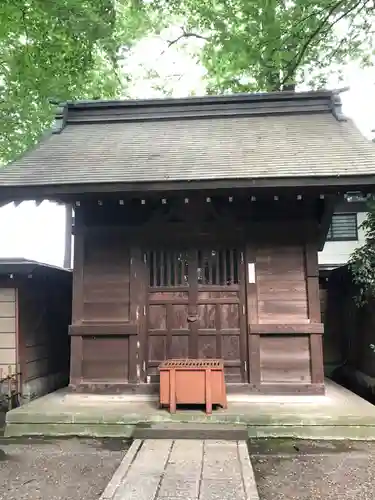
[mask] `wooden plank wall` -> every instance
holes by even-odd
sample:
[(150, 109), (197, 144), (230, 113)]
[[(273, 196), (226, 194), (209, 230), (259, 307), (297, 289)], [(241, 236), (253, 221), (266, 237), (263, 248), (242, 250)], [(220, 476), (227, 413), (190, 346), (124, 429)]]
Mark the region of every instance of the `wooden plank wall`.
[(309, 346), (309, 339), (307, 335), (301, 336), (271, 335), (265, 335), (261, 337), (260, 346), (260, 375), (261, 383), (271, 383), (275, 384), (280, 383), (311, 383), (310, 351)]
[(40, 287), (36, 287), (33, 291), (32, 286), (19, 290), (19, 314), (20, 336), (22, 340), (22, 359), (23, 383), (38, 378), (48, 376), (51, 366), (49, 359), (49, 354), (53, 347), (53, 338), (48, 329), (47, 313), (46, 292)]
[(64, 280), (55, 279), (51, 276), (41, 276), (24, 280), (18, 288), (19, 341), (20, 359), (23, 384), (29, 382), (59, 374), (64, 374), (68, 377), (70, 353), (69, 348), (68, 328), (71, 318), (71, 284), (69, 275)]
[[(255, 263), (256, 283), (250, 283), (246, 278), (249, 382), (255, 391), (270, 392), (280, 392), (280, 386), (291, 392), (307, 392), (313, 387), (313, 392), (321, 392), (323, 388), (323, 371), (321, 337), (323, 331), (320, 318), (317, 254), (317, 247), (305, 241), (303, 230), (309, 223), (303, 221), (290, 228), (289, 244), (285, 242), (285, 231), (272, 231), (275, 224), (268, 224), (271, 230), (252, 234), (254, 240), (245, 245), (245, 263)], [(148, 351), (145, 320), (147, 295), (143, 256), (136, 238), (126, 231), (80, 225), (77, 217), (75, 258), (73, 320), (71, 331), (72, 345), (71, 385), (121, 382), (137, 382), (144, 380), (143, 363), (151, 355)]]
[(274, 324), (303, 323), (308, 322), (307, 290), (304, 253), (303, 245), (284, 246), (268, 245), (257, 249), (255, 262), (257, 282), (258, 316), (259, 323)]
[(130, 308), (130, 252), (129, 243), (126, 239), (126, 235), (119, 233), (109, 233), (101, 236), (96, 233), (92, 234), (85, 234), (84, 250), (83, 291), (83, 321), (108, 322), (129, 322)]
[(95, 382), (106, 380), (122, 383), (129, 381), (129, 336), (107, 336), (89, 336), (83, 338), (83, 350), (82, 357), (83, 361), (82, 372), (82, 378), (88, 380)]
[[(336, 365), (343, 365), (348, 373), (356, 371), (369, 377), (375, 378), (374, 352), (369, 345), (375, 344), (374, 337), (375, 315), (375, 298), (370, 298), (367, 304), (360, 307), (356, 305), (354, 298), (358, 291), (352, 280), (351, 274), (346, 266), (332, 271), (328, 280), (325, 326), (327, 335), (326, 342), (331, 345), (331, 350), (328, 351)], [(354, 380), (354, 384), (358, 384), (358, 380)]]
[(247, 251), (248, 262), (255, 262), (256, 278), (255, 286), (248, 284), (249, 338), (250, 383), (261, 392), (283, 391), (288, 392), (323, 392), (323, 378), (322, 339), (323, 328), (320, 317), (319, 283), (318, 278), (317, 249), (313, 245), (299, 244), (271, 243)]
[(10, 364), (13, 369), (17, 360), (16, 337), (16, 289), (12, 287), (7, 288), (0, 288), (0, 379), (2, 374), (4, 376), (8, 374), (8, 368)]
[(86, 228), (76, 235), (75, 261), (73, 285), (73, 312), (72, 325), (70, 330), (72, 351), (71, 368), (71, 385), (106, 383), (124, 383), (136, 380), (141, 364), (141, 359), (137, 342), (138, 324), (140, 313), (139, 304), (141, 300), (138, 293), (141, 276), (133, 270), (138, 265), (141, 255), (131, 255), (133, 250), (125, 232), (109, 231), (100, 232)]

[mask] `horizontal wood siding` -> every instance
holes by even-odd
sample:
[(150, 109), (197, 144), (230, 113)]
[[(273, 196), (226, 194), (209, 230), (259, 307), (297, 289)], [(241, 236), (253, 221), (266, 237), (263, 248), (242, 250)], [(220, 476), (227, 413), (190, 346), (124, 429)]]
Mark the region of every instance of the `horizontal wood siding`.
[(17, 353), (16, 346), (16, 292), (15, 288), (0, 288), (0, 379), (8, 373), (9, 364), (12, 368), (15, 366)]
[(259, 323), (280, 323), (284, 324), (291, 323), (303, 323), (308, 321), (308, 312), (304, 249), (302, 245), (286, 246), (268, 245), (256, 249), (256, 271), (258, 314)]
[(140, 321), (139, 317), (144, 314), (139, 289), (140, 280), (143, 279), (140, 272), (140, 261), (144, 265), (142, 254), (131, 246), (126, 229), (112, 232), (105, 229), (101, 231), (94, 227), (85, 230), (79, 225), (81, 214), (78, 218), (78, 224), (76, 231), (75, 265), (73, 287), (73, 321), (70, 329), (72, 353), (71, 360), (70, 383), (74, 388), (83, 383), (104, 383), (108, 381), (121, 383), (134, 382), (140, 377), (141, 355), (138, 333)]
[(324, 380), (322, 350), (322, 340), (323, 326), (321, 322), (318, 283), (317, 248), (314, 244), (303, 242), (303, 233), (299, 244), (293, 231), (287, 236), (293, 243), (287, 244), (277, 240), (259, 245), (250, 245), (247, 251), (247, 261), (255, 263), (256, 284), (247, 284), (247, 303), (249, 318), (249, 377), (251, 385), (260, 392), (302, 392), (324, 393)]
[(71, 318), (71, 287), (70, 276), (68, 275), (62, 280), (46, 276), (29, 279), (18, 288), (19, 335), (22, 381), (24, 383), (62, 373), (68, 375), (69, 359), (69, 343), (68, 328)]
[(262, 383), (311, 383), (310, 348), (308, 335), (295, 337), (291, 336), (273, 336), (264, 336), (260, 338), (260, 379)]
[[(111, 233), (103, 235), (90, 233), (85, 235), (84, 248), (83, 293), (83, 321), (100, 322), (124, 322), (129, 321), (130, 311), (130, 251), (125, 235)], [(75, 300), (80, 300), (77, 296)]]
[(22, 349), (23, 382), (27, 382), (42, 377), (48, 376), (49, 372), (53, 369), (49, 354), (54, 348), (52, 333), (49, 330), (47, 312), (46, 293), (43, 287), (32, 286), (33, 283), (26, 287), (22, 287), (19, 291), (19, 304), (20, 326)]
[(121, 383), (129, 381), (129, 337), (122, 337), (118, 336), (112, 337), (107, 335), (102, 337), (83, 337), (82, 358), (83, 358), (82, 369), (82, 376), (85, 381), (117, 381)]

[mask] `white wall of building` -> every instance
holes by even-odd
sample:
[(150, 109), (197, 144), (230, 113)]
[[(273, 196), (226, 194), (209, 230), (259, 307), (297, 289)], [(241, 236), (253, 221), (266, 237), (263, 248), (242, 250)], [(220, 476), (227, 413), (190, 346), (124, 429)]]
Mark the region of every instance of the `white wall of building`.
[(0, 249), (0, 258), (24, 258), (52, 265), (63, 266), (65, 242), (65, 207), (48, 201), (45, 201), (38, 206), (32, 201), (26, 201), (15, 207), (13, 203), (8, 204), (0, 209), (0, 232), (1, 236)]
[[(365, 236), (363, 230), (359, 228), (358, 233), (358, 241), (327, 241), (322, 251), (318, 255), (318, 259), (319, 265), (331, 266), (332, 265), (342, 265), (347, 263), (353, 251), (364, 243)], [(359, 227), (361, 225), (366, 216), (366, 212), (358, 212), (357, 217)]]

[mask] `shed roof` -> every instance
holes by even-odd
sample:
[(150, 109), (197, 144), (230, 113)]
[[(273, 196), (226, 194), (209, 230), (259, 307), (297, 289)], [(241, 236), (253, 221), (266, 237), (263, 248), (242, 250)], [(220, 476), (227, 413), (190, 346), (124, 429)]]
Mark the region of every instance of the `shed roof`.
[(134, 183), (231, 180), (342, 178), (364, 177), (373, 182), (375, 178), (375, 144), (363, 137), (351, 121), (342, 116), (339, 96), (334, 92), (321, 92), (253, 94), (196, 98), (125, 101), (89, 101), (64, 103), (58, 112), (54, 131), (47, 136), (32, 150), (0, 171), (0, 187), (77, 186), (85, 192), (85, 185), (101, 185)]
[(32, 274), (36, 271), (40, 270), (44, 270), (48, 272), (64, 275), (67, 274), (67, 275), (71, 274), (71, 270), (60, 267), (47, 264), (37, 261), (27, 259), (23, 258), (5, 257), (0, 259), (0, 275), (16, 274), (17, 275), (27, 275)]

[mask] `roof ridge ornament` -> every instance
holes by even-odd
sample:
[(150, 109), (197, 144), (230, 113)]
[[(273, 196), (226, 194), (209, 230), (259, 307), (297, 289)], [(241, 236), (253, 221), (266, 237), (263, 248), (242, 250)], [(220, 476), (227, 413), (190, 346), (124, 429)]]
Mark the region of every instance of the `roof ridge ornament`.
[(52, 125), (52, 133), (55, 134), (60, 133), (64, 128), (66, 124), (68, 113), (68, 107), (67, 102), (50, 99), (49, 103), (55, 106), (55, 117), (54, 121)]
[(350, 86), (348, 86), (332, 90), (332, 113), (337, 120), (340, 121), (347, 121), (348, 117), (343, 113), (342, 109), (342, 105), (341, 94), (350, 90)]
[(266, 116), (286, 114), (315, 113), (325, 112), (332, 113), (332, 91), (322, 91), (294, 92), (287, 91), (283, 92), (236, 94), (229, 95), (155, 99), (117, 100), (113, 101), (109, 100), (71, 101), (65, 104), (68, 110), (66, 124), (82, 124), (147, 121), (192, 119), (261, 116)]

